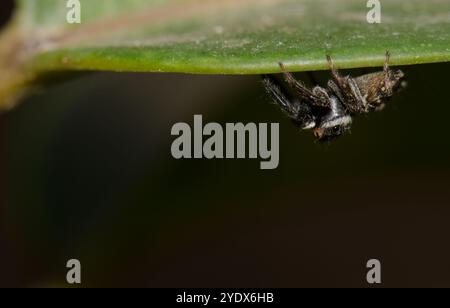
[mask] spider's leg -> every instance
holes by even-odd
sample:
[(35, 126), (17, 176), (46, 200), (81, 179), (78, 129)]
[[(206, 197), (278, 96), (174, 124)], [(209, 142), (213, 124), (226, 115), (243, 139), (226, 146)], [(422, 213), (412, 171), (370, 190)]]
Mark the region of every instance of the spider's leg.
[[(332, 79), (328, 82), (328, 86), (331, 91), (335, 94), (344, 105), (351, 104), (351, 103), (352, 97), (348, 97), (347, 93), (349, 92), (350, 88), (348, 82), (348, 78), (342, 77), (339, 72), (336, 68), (331, 56), (327, 55), (326, 58), (331, 71)], [(350, 108), (352, 106), (347, 106)]]
[(288, 116), (294, 119), (297, 117), (299, 101), (293, 101), (291, 97), (283, 89), (282, 85), (278, 81), (273, 75), (262, 75), (263, 83), (267, 92), (271, 95), (274, 100)]
[(387, 50), (385, 54), (385, 60), (384, 67), (385, 81), (386, 84), (389, 84), (390, 79), (391, 75), (391, 69), (389, 67), (390, 56), (390, 52)]
[(389, 65), (390, 57), (390, 52), (387, 50), (385, 54), (384, 72), (387, 73), (390, 71)]
[(357, 110), (358, 110), (359, 113), (365, 113), (369, 112), (369, 105), (366, 100), (366, 99), (362, 94), (359, 87), (354, 79), (350, 77), (348, 77), (347, 81), (349, 86), (351, 95), (351, 99), (348, 100), (349, 104), (353, 104), (353, 108)]
[(361, 113), (368, 112), (368, 104), (366, 100), (362, 95), (360, 90), (357, 84), (354, 79), (349, 76), (344, 77), (340, 76), (339, 72), (335, 67), (334, 63), (329, 55), (327, 55), (327, 60), (330, 67), (333, 79), (328, 82), (328, 86), (334, 93), (344, 105), (348, 109), (352, 112), (356, 112)]
[(330, 68), (332, 77), (332, 81), (340, 90), (340, 94), (343, 96), (341, 101), (345, 102), (346, 100), (344, 99), (349, 99), (348, 95), (346, 95), (351, 89), (350, 85), (349, 84), (349, 80), (352, 79), (347, 76), (348, 77), (342, 77), (339, 73), (339, 72), (336, 68), (331, 56), (327, 55), (327, 61)]
[(311, 108), (306, 101), (297, 99), (292, 97), (283, 87), (273, 75), (262, 75), (263, 83), (266, 90), (272, 97), (273, 99), (288, 116), (298, 125), (303, 129), (308, 129), (316, 127), (316, 120)]
[(311, 102), (315, 102), (321, 98), (316, 97), (311, 90), (307, 88), (304, 84), (294, 78), (294, 76), (286, 70), (285, 66), (280, 61), (279, 65), (283, 73), (284, 78), (289, 85), (296, 90), (301, 99), (305, 99)]
[(335, 80), (329, 80), (327, 84), (329, 91), (336, 95), (341, 102), (345, 102), (346, 100), (345, 94), (343, 93), (342, 89)]
[(318, 99), (313, 102), (313, 104), (314, 106), (323, 107), (330, 109), (331, 107), (329, 94), (327, 90), (319, 86), (317, 86), (313, 88), (312, 92)]
[(336, 96), (346, 109), (353, 113), (366, 113), (370, 110), (367, 102), (364, 96), (362, 96), (361, 92), (358, 86), (353, 78), (348, 77), (346, 81), (346, 86), (344, 89), (337, 84), (334, 80), (330, 80), (327, 85), (331, 92)]
[(330, 66), (331, 74), (336, 81), (342, 78), (339, 72), (334, 64), (334, 62), (330, 55), (327, 55), (327, 60), (329, 68)]

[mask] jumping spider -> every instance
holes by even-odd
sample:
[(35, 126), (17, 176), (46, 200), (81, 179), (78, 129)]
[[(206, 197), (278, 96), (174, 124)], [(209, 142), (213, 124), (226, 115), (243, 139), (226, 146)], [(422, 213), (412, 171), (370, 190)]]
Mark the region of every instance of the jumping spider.
[(331, 57), (327, 55), (327, 60), (331, 70), (332, 79), (328, 81), (326, 89), (317, 85), (311, 90), (302, 83), (294, 78), (292, 74), (287, 71), (283, 64), (279, 63), (285, 80), (289, 86), (295, 90), (295, 95), (291, 95), (273, 75), (263, 75), (263, 83), (266, 89), (281, 108), (301, 129), (313, 129), (315, 137), (320, 141), (327, 141), (335, 139), (350, 130), (353, 116), (357, 114), (364, 114), (374, 110), (382, 110), (386, 103), (396, 92), (405, 87), (404, 74), (401, 70), (390, 70), (389, 65), (390, 54), (387, 50), (383, 71), (368, 74), (355, 78), (348, 76), (341, 76), (335, 67)]

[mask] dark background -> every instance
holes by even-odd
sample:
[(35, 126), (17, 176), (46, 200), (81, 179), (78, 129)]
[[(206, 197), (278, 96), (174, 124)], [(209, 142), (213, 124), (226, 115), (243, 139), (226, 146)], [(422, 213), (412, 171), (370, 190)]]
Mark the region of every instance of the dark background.
[(0, 5), (1, 10), (0, 11), (0, 26), (3, 26), (10, 18), (12, 14), (13, 10), (15, 6), (14, 0), (3, 0), (1, 4)]
[[(0, 116), (0, 286), (65, 286), (66, 262), (72, 258), (81, 259), (83, 286), (218, 287), (365, 287), (366, 261), (375, 257), (382, 262), (382, 287), (450, 287), (450, 250), (448, 246), (450, 230), (450, 141), (448, 85), (449, 63), (403, 67), (409, 79), (409, 88), (394, 99), (386, 110), (356, 120), (351, 134), (329, 145), (316, 144), (310, 133), (300, 132), (269, 101), (257, 76), (203, 76), (172, 74), (128, 74), (98, 73), (70, 80), (30, 97), (14, 110)], [(280, 164), (277, 170), (259, 170), (259, 160), (174, 160), (170, 153), (172, 124), (182, 121), (192, 123), (194, 114), (203, 114), (204, 122), (280, 122)], [(7, 16), (6, 2), (2, 1), (1, 15)], [(319, 73), (318, 78), (324, 81), (329, 73)], [(357, 70), (349, 72), (355, 76), (363, 71)]]

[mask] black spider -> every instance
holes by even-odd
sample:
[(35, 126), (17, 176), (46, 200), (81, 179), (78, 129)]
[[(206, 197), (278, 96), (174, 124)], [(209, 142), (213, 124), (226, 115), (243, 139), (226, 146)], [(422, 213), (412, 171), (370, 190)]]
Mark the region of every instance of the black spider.
[(282, 63), (278, 63), (283, 71), (284, 78), (288, 85), (295, 90), (295, 95), (291, 95), (283, 85), (272, 75), (263, 75), (263, 82), (266, 89), (287, 115), (302, 129), (314, 129), (314, 134), (318, 140), (323, 141), (332, 140), (342, 135), (350, 129), (354, 115), (382, 109), (390, 98), (399, 90), (405, 87), (404, 74), (401, 70), (390, 70), (389, 65), (390, 54), (386, 51), (386, 58), (383, 71), (368, 74), (355, 78), (348, 76), (341, 76), (335, 67), (330, 56), (326, 56), (331, 70), (332, 79), (328, 81), (327, 88), (316, 86), (311, 90), (302, 83), (296, 80), (286, 69)]

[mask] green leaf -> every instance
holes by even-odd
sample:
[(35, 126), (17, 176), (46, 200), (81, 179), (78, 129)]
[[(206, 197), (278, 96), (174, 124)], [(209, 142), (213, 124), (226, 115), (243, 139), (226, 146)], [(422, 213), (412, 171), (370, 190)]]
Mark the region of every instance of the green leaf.
[[(9, 93), (29, 81), (49, 72), (65, 70), (94, 70), (228, 74), (254, 74), (279, 72), (278, 62), (283, 61), (290, 71), (305, 71), (327, 69), (326, 54), (331, 55), (339, 68), (373, 67), (383, 65), (385, 50), (392, 53), (391, 64), (400, 65), (450, 61), (450, 0), (381, 0), (381, 24), (369, 24), (366, 19), (369, 9), (365, 0), (155, 0), (82, 0), (82, 24), (77, 26), (66, 23), (67, 9), (63, 0), (22, 0), (14, 25), (7, 32), (17, 34), (1, 38), (0, 44), (6, 44), (12, 40), (19, 40), (20, 51), (9, 49), (6, 57), (0, 52), (0, 68), (15, 73), (17, 79), (3, 91)], [(0, 84), (0, 100), (3, 88)]]

